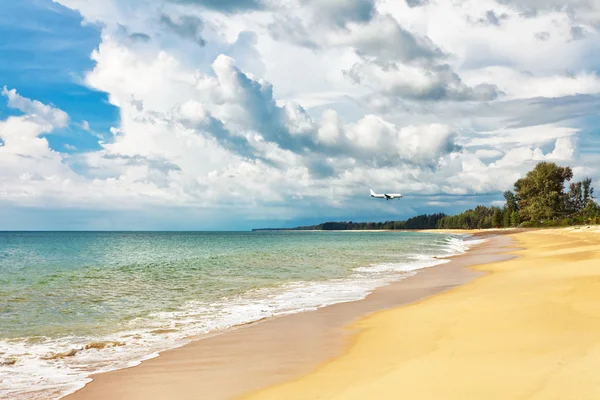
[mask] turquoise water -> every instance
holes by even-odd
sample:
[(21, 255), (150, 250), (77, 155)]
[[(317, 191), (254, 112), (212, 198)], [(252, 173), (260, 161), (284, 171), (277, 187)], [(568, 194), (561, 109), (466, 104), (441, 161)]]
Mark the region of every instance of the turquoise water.
[(163, 350), (184, 344), (190, 337), (275, 315), (302, 311), (340, 302), (361, 299), (375, 288), (414, 273), (419, 269), (445, 262), (432, 257), (456, 254), (467, 250), (460, 237), (419, 233), (295, 232), (218, 233), (128, 233), (82, 232), (0, 233), (0, 398), (56, 398), (82, 386), (90, 373), (128, 367)]

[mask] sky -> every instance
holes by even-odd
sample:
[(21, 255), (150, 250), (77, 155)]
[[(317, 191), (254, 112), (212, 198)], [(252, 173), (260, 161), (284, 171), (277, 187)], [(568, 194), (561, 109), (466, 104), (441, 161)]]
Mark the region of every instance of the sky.
[[(600, 0), (106, 0), (22, 0), (2, 4), (0, 19), (0, 230), (242, 230), (265, 227), (286, 227), (335, 220), (372, 221), (398, 220), (425, 213), (456, 213), (478, 205), (503, 205), (502, 193), (541, 160), (572, 166), (576, 180), (589, 176), (597, 184), (600, 179)], [(369, 190), (405, 194), (401, 201), (378, 201), (369, 197)]]

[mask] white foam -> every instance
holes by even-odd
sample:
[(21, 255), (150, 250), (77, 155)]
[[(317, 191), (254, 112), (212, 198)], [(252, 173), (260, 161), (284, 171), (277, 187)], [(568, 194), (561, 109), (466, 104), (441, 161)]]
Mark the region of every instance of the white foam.
[(482, 239), (473, 239), (469, 238), (468, 240), (465, 240), (465, 245), (466, 245), (468, 249), (470, 249), (475, 246), (478, 245), (482, 244), (488, 241), (488, 239), (480, 238)]
[(370, 266), (358, 268), (354, 271), (366, 273), (400, 273), (409, 272), (430, 267), (447, 263), (450, 260), (441, 260), (433, 257), (420, 255), (410, 257), (416, 260), (408, 263), (387, 263), (377, 264)]
[[(398, 263), (385, 263), (356, 268), (353, 274), (347, 278), (318, 282), (295, 282), (276, 288), (257, 289), (240, 296), (210, 303), (196, 301), (188, 303), (178, 311), (168, 312), (158, 312), (130, 322), (130, 328), (124, 327), (123, 331), (105, 336), (88, 337), (39, 338), (34, 343), (30, 340), (0, 340), (0, 398), (10, 398), (15, 400), (59, 398), (81, 388), (90, 380), (88, 375), (137, 365), (142, 361), (156, 356), (158, 352), (184, 345), (193, 337), (274, 316), (312, 310), (332, 304), (360, 300), (377, 288), (415, 274), (418, 270), (450, 262), (440, 258), (463, 253), (482, 240), (465, 242), (462, 237), (451, 237), (436, 244), (440, 254), (435, 255), (415, 254), (406, 256)], [(85, 346), (92, 342), (119, 342), (124, 345), (85, 350)], [(51, 354), (66, 353), (74, 349), (80, 350), (73, 356), (49, 360), (44, 358)], [(15, 359), (15, 365), (2, 364)]]

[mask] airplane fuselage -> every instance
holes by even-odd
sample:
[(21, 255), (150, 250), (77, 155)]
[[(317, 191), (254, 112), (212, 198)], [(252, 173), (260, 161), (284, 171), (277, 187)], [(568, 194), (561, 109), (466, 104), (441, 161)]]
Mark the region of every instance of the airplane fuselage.
[(388, 194), (386, 193), (382, 194), (378, 194), (371, 190), (371, 197), (375, 198), (386, 199), (386, 200), (399, 199), (403, 197), (403, 195), (401, 194)]

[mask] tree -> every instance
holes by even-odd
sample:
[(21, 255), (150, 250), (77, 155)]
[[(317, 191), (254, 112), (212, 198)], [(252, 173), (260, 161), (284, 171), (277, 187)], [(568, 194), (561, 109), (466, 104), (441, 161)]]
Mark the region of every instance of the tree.
[[(566, 181), (570, 181), (573, 177), (573, 173), (570, 167), (561, 167), (554, 163), (546, 162), (540, 162), (533, 170), (527, 173), (526, 177), (518, 180), (515, 184), (515, 192), (520, 220), (533, 221), (552, 220), (564, 215), (566, 211), (567, 196), (564, 192), (564, 186)], [(511, 223), (513, 222), (511, 213)]]
[(511, 216), (513, 212), (518, 210), (517, 199), (515, 195), (512, 191), (506, 191), (503, 195), (506, 201), (504, 208), (502, 211), (502, 216), (501, 225), (504, 227), (511, 227)]
[(584, 202), (586, 202), (586, 206), (589, 202), (592, 202), (595, 197), (594, 196), (594, 189), (591, 185), (592, 181), (592, 179), (588, 177), (587, 179), (586, 177), (582, 183), (583, 189), (583, 194)]
[(581, 182), (571, 183), (569, 187), (569, 191), (567, 195), (567, 202), (566, 206), (567, 208), (567, 212), (572, 215), (580, 213), (585, 209), (589, 202), (593, 200), (593, 193), (594, 189), (591, 186), (591, 178), (586, 178)]
[(517, 202), (517, 201), (516, 197), (514, 193), (510, 191), (507, 191), (503, 194), (506, 201), (505, 208), (511, 213), (514, 211), (518, 211)]
[(514, 211), (511, 214), (510, 220), (511, 226), (515, 227), (519, 225), (521, 223), (521, 219), (519, 213), (520, 212)]
[(600, 205), (593, 201), (589, 201), (586, 206), (582, 212), (583, 216), (587, 218), (599, 218), (600, 216)]
[(510, 222), (510, 218), (512, 213), (510, 210), (505, 207), (502, 213), (502, 226), (505, 227), (509, 227), (511, 226)]
[(492, 218), (492, 225), (494, 228), (498, 228), (502, 227), (502, 212), (499, 208), (494, 211), (494, 214)]

